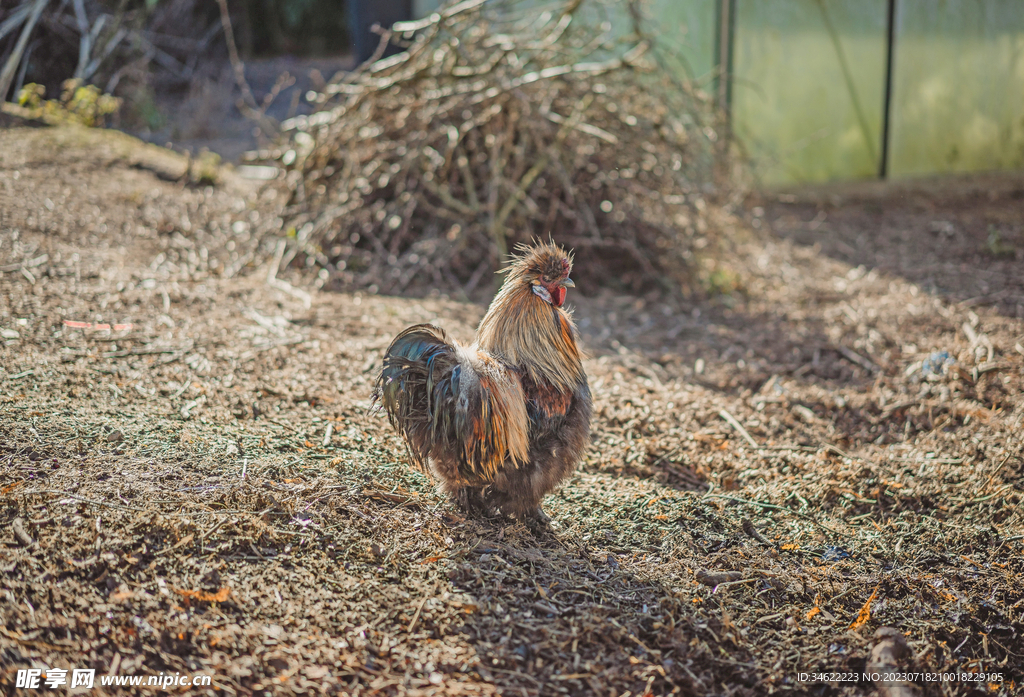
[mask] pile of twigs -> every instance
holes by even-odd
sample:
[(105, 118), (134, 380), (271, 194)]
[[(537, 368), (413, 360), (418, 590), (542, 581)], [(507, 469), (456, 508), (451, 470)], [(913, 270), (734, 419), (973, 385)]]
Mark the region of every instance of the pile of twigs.
[(398, 23), (382, 38), (407, 42), (407, 52), (373, 62), (329, 85), (317, 97), (321, 110), (283, 124), (293, 132), (290, 145), (275, 154), (290, 171), (285, 177), (289, 198), (283, 216), (294, 240), (289, 258), (328, 270), (337, 285), (395, 292), (429, 287), (469, 292), (486, 286), (515, 243), (548, 236), (576, 250), (580, 277), (637, 289), (662, 281), (671, 284), (687, 274), (692, 245), (722, 149), (708, 101), (666, 71), (642, 29), (639, 12), (628, 12), (612, 23), (601, 0), (564, 0), (540, 7), (517, 0), (465, 0), (417, 22)]

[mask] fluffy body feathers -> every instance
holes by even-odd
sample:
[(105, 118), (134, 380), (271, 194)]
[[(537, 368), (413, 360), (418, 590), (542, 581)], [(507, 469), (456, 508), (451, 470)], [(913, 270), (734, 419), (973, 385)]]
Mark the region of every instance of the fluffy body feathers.
[(520, 515), (539, 514), (540, 499), (571, 473), (589, 441), (591, 398), (571, 316), (561, 307), (570, 281), (571, 257), (552, 243), (519, 249), (521, 253), (506, 270), (508, 276), (478, 328), (476, 344), (463, 346), (429, 323), (410, 327), (398, 335), (387, 351), (374, 396), (409, 446), (413, 464), (440, 479), (441, 487), (466, 508)]

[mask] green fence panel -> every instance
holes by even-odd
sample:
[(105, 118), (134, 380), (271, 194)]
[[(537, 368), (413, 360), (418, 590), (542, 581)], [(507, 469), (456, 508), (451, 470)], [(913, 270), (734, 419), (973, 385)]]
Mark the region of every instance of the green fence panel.
[(732, 109), (735, 132), (753, 160), (754, 170), (761, 182), (766, 185), (875, 177), (879, 173), (886, 62), (887, 0), (736, 0), (733, 57)]
[[(887, 62), (888, 0), (733, 0), (731, 105), (734, 130), (760, 182), (767, 185), (873, 178), (880, 173)], [(895, 176), (950, 172), (1024, 168), (1024, 0), (896, 0), (887, 172)], [(667, 63), (682, 76), (708, 88), (717, 74), (718, 14), (722, 0), (645, 0), (644, 9), (662, 47), (677, 57)], [(612, 22), (611, 37), (627, 34), (631, 23), (621, 2), (607, 0), (598, 10)], [(416, 16), (425, 16), (440, 6), (440, 0), (412, 0)]]
[[(645, 29), (656, 32), (661, 47), (671, 56), (666, 63), (678, 71), (681, 77), (695, 81), (700, 85), (710, 83), (715, 74), (716, 20), (718, 0), (646, 0), (640, 4), (646, 21)], [(621, 36), (630, 30), (631, 20), (626, 11), (626, 3), (619, 0), (600, 0), (592, 3), (594, 10), (614, 24), (611, 36)], [(424, 17), (437, 10), (442, 4), (441, 0), (413, 0), (413, 13), (416, 18)], [(538, 5), (551, 5), (543, 0), (538, 0)]]
[(717, 0), (651, 0), (644, 8), (650, 19), (649, 26), (657, 32), (660, 47), (676, 60), (669, 59), (668, 65), (680, 70), (682, 76), (708, 89), (716, 74), (716, 67)]
[(891, 112), (890, 171), (893, 176), (1024, 168), (1024, 0), (897, 0)]

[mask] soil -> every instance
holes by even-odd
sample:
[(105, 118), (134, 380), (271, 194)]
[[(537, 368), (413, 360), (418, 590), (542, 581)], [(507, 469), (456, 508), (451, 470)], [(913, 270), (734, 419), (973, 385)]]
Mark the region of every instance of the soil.
[[(581, 286), (573, 296), (596, 406), (592, 445), (574, 478), (544, 502), (552, 526), (534, 530), (509, 519), (466, 519), (410, 468), (397, 434), (370, 407), (371, 383), (390, 338), (410, 323), (432, 321), (468, 341), (486, 306), (437, 296), (410, 298), (327, 292), (266, 283), (273, 244), (254, 232), (274, 211), (274, 196), (225, 171), (218, 186), (190, 186), (182, 157), (110, 131), (6, 125), (0, 143), (0, 687), (13, 694), (19, 668), (94, 668), (98, 675), (209, 674), (211, 687), (171, 687), (180, 694), (859, 695), (874, 690), (863, 674), (879, 629), (893, 626), (910, 646), (901, 666), (923, 695), (1017, 695), (1024, 680), (1024, 443), (1024, 179), (1017, 175), (921, 184), (847, 186), (759, 196), (721, 214), (729, 237), (718, 245), (706, 298), (626, 297)], [(143, 688), (98, 686), (93, 694), (136, 694)]]

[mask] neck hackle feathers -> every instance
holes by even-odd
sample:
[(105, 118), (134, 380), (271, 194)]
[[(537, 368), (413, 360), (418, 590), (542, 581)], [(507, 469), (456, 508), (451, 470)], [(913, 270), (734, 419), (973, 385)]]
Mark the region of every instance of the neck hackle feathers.
[(478, 343), (481, 348), (498, 356), (522, 370), (536, 383), (546, 383), (560, 390), (571, 392), (586, 379), (582, 365), (582, 357), (576, 342), (576, 329), (570, 313), (561, 308), (566, 288), (574, 285), (568, 276), (572, 268), (572, 255), (551, 242), (517, 246), (517, 254), (505, 271), (507, 277), (478, 328)]

